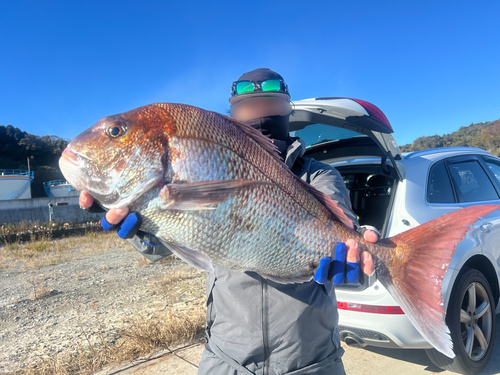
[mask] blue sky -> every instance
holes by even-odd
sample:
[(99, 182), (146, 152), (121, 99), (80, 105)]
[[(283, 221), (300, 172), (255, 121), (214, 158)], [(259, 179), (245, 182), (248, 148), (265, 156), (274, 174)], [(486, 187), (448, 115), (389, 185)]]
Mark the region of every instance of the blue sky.
[(154, 102), (181, 102), (220, 112), (227, 111), (230, 86), (243, 72), (259, 67), (268, 67), (284, 75), (294, 100), (324, 96), (348, 96), (370, 101), (381, 108), (392, 123), (398, 143), (407, 143), (422, 135), (444, 134), (473, 123), (500, 119), (500, 1), (270, 1), (202, 1), (41, 1), (2, 0), (0, 4), (0, 124), (11, 124), (33, 134), (44, 135), (49, 134), (71, 139), (103, 117)]

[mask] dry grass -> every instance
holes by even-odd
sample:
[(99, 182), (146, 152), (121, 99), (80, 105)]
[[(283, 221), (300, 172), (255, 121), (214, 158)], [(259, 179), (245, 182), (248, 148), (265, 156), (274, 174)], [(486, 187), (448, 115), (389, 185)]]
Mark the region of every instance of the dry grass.
[(108, 251), (111, 248), (131, 248), (128, 243), (119, 238), (115, 233), (103, 232), (89, 232), (85, 236), (61, 238), (62, 239), (52, 239), (49, 231), (46, 234), (38, 236), (38, 238), (23, 243), (21, 242), (7, 243), (0, 247), (0, 272), (18, 267), (25, 270), (36, 268), (48, 265), (53, 265), (76, 259), (89, 254), (96, 254)]
[[(204, 304), (199, 303), (194, 306), (185, 310), (181, 313), (175, 308), (171, 308), (155, 316), (146, 317), (139, 315), (132, 317), (132, 324), (125, 330), (121, 334), (122, 337), (129, 339), (129, 345), (128, 349), (129, 353), (135, 352), (135, 356), (151, 353), (159, 348), (163, 348), (181, 342), (185, 342), (191, 340), (198, 334), (202, 332), (205, 324), (205, 308)], [(134, 356), (128, 356), (129, 359)]]
[(47, 286), (41, 285), (38, 288), (34, 289), (32, 293), (30, 294), (30, 298), (33, 300), (35, 300), (47, 297), (47, 296), (51, 295), (51, 290), (46, 287)]
[(38, 221), (26, 221), (26, 220), (15, 224), (7, 223), (3, 223), (0, 227), (0, 239), (5, 239), (5, 236), (13, 234), (35, 234), (39, 232), (61, 229), (78, 228), (86, 227), (87, 228), (95, 228), (99, 227), (98, 222), (74, 223), (65, 223), (61, 221), (40, 222)]
[(48, 289), (44, 284), (46, 280), (52, 279), (55, 277), (52, 273), (48, 275), (45, 275), (40, 277), (36, 277), (32, 276), (27, 282), (31, 285), (32, 290), (29, 296), (30, 299), (35, 300), (41, 299), (51, 295), (52, 290)]
[[(115, 339), (109, 339), (109, 332), (105, 334), (102, 321), (96, 321), (94, 327), (85, 327), (80, 323), (83, 339), (76, 343), (70, 352), (45, 357), (26, 368), (19, 369), (11, 374), (20, 375), (85, 375), (90, 374), (106, 366), (132, 360), (138, 357), (149, 355), (158, 350), (167, 348), (171, 345), (189, 341), (204, 330), (205, 318), (204, 278), (202, 272), (186, 265), (178, 271), (167, 276), (159, 283), (153, 283), (149, 286), (155, 289), (167, 304), (154, 315), (145, 315), (139, 312), (125, 317), (120, 327), (115, 333)], [(0, 271), (18, 268), (29, 270), (51, 264), (55, 264), (76, 259), (80, 257), (107, 251), (111, 248), (134, 249), (113, 233), (92, 231), (83, 236), (53, 240), (48, 231), (39, 233), (28, 242), (17, 241), (5, 243), (0, 248)], [(51, 275), (40, 278), (33, 278), (28, 281), (32, 289), (29, 298), (40, 299), (50, 295), (51, 291), (44, 284)], [(156, 263), (167, 265), (179, 261), (172, 257), (168, 257)], [(96, 339), (91, 339), (89, 332), (95, 331), (96, 325), (100, 333)], [(136, 264), (143, 267), (152, 263), (144, 258)], [(2, 227), (0, 235), (15, 229)], [(72, 277), (76, 280), (87, 276), (81, 273)], [(27, 223), (15, 230), (29, 230)]]
[(134, 262), (134, 266), (142, 267), (147, 266), (154, 264), (155, 263), (149, 260), (145, 257), (141, 257), (141, 258)]
[(21, 222), (16, 224), (6, 223), (0, 226), (0, 236), (9, 234), (16, 233), (26, 232), (32, 230), (36, 227), (41, 225), (38, 221), (34, 222), (30, 221), (23, 221)]
[(44, 358), (31, 367), (17, 370), (12, 374), (19, 375), (82, 375), (91, 374), (111, 364), (116, 364), (149, 355), (160, 349), (167, 348), (173, 344), (190, 341), (204, 330), (205, 310), (201, 304), (184, 311), (181, 315), (176, 311), (171, 310), (163, 312), (156, 317), (145, 317), (138, 314), (132, 318), (131, 324), (120, 332), (120, 337), (116, 343), (111, 343), (104, 338), (104, 334), (100, 335), (98, 342), (93, 342), (87, 337), (80, 342), (72, 355), (58, 356), (51, 358)]
[(171, 285), (189, 277), (190, 277), (190, 274), (185, 271), (177, 271), (167, 275), (160, 281), (160, 285), (163, 287), (170, 287)]
[(124, 317), (123, 325), (116, 333), (117, 339), (110, 340), (103, 330), (103, 322), (95, 322), (100, 333), (97, 339), (92, 340), (88, 334), (90, 328), (79, 324), (83, 338), (75, 347), (73, 353), (43, 358), (37, 363), (28, 368), (19, 369), (12, 374), (19, 375), (89, 375), (109, 365), (116, 364), (150, 355), (161, 349), (168, 349), (171, 345), (189, 342), (204, 330), (206, 312), (203, 286), (204, 278), (201, 272), (188, 267), (185, 272), (177, 272), (169, 278), (165, 278), (159, 287), (166, 293), (171, 301), (166, 308), (152, 315), (146, 315), (139, 312)]
[(37, 240), (33, 240), (25, 244), (25, 246), (29, 253), (33, 254), (45, 252), (51, 248), (52, 242), (50, 236), (50, 234), (47, 234)]
[(74, 223), (73, 226), (66, 226), (58, 222), (52, 222), (40, 223), (37, 221), (33, 222), (29, 221), (24, 221), (15, 225), (5, 223), (0, 226), (0, 244), (5, 244), (20, 243), (22, 240), (30, 242), (34, 242), (46, 239), (50, 239), (54, 230), (59, 230), (63, 228), (86, 227), (92, 230), (96, 229), (98, 224), (90, 222), (81, 224)]

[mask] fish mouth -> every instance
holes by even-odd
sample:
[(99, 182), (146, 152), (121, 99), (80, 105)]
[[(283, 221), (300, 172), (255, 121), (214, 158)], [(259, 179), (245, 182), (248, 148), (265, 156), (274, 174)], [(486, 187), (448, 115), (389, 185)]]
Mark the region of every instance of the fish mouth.
[(119, 168), (110, 172), (105, 176), (89, 174), (85, 165), (92, 163), (92, 159), (81, 154), (80, 152), (67, 148), (63, 152), (59, 161), (60, 168), (68, 182), (79, 191), (86, 190), (106, 208), (115, 208), (128, 206), (156, 185), (163, 179), (164, 174), (163, 169), (149, 173), (146, 179), (130, 192), (123, 195), (123, 187), (120, 183), (123, 175), (140, 156), (142, 148), (139, 146), (134, 152), (131, 158), (126, 161), (122, 159), (122, 163)]
[(81, 160), (83, 159), (88, 160), (92, 160), (82, 155), (81, 154), (67, 148), (66, 148), (61, 155), (61, 157), (62, 161), (67, 162), (77, 167), (81, 166)]
[(86, 172), (84, 167), (87, 162), (91, 160), (91, 159), (84, 156), (79, 153), (72, 150), (68, 148), (66, 148), (61, 155), (59, 162), (59, 166), (62, 173), (64, 177), (75, 189), (79, 191), (84, 190), (84, 186), (85, 182), (89, 180), (89, 176)]

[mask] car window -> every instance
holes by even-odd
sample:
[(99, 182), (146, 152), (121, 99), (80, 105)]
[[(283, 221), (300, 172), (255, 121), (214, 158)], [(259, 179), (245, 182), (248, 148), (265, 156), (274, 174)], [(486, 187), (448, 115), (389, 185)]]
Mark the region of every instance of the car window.
[(478, 161), (474, 160), (473, 161), (469, 161), (450, 164), (450, 171), (456, 185), (460, 203), (461, 202), (467, 202), (491, 200), (499, 199), (492, 182), (489, 179), (486, 173), (482, 168)]
[(485, 162), (499, 183), (500, 183), (500, 162), (490, 159), (486, 159)]
[(354, 138), (355, 137), (367, 137), (367, 135), (350, 130), (327, 125), (323, 124), (311, 124), (302, 129), (290, 132), (290, 136), (295, 137), (300, 137), (305, 143), (307, 148), (308, 147), (332, 141)]
[(439, 162), (433, 166), (429, 174), (427, 194), (427, 199), (429, 203), (454, 203), (455, 201), (451, 184), (444, 162)]

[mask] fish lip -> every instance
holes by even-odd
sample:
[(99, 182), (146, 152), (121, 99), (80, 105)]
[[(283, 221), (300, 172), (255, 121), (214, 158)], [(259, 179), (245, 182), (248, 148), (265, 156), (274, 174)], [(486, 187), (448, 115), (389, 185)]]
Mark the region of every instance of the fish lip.
[(84, 156), (80, 153), (76, 152), (72, 150), (65, 149), (61, 155), (61, 158), (73, 165), (79, 167), (80, 165), (80, 160), (82, 159), (87, 160), (91, 160), (91, 159), (85, 156)]

